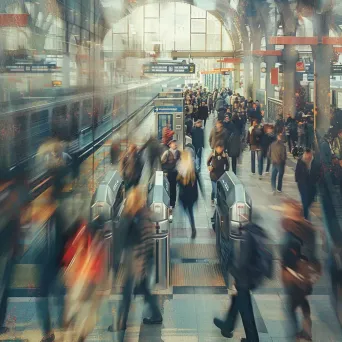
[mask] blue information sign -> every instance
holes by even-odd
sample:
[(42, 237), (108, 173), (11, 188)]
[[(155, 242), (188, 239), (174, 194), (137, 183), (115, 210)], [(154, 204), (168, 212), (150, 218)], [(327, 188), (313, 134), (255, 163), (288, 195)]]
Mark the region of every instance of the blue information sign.
[(183, 108), (180, 106), (155, 106), (154, 111), (160, 113), (179, 112), (183, 112)]

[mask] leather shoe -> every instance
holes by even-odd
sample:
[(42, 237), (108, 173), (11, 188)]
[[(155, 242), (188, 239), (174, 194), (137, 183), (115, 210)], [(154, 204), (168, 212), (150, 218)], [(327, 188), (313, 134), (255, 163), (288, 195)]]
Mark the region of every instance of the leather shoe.
[(158, 324), (162, 324), (163, 318), (161, 317), (153, 318), (155, 317), (150, 317), (148, 318), (144, 318), (143, 320), (143, 324), (150, 325)]
[(233, 336), (233, 331), (227, 331), (225, 328), (225, 323), (224, 321), (217, 318), (214, 318), (213, 323), (214, 321), (215, 326), (217, 326), (221, 331), (221, 335), (227, 338), (232, 338)]

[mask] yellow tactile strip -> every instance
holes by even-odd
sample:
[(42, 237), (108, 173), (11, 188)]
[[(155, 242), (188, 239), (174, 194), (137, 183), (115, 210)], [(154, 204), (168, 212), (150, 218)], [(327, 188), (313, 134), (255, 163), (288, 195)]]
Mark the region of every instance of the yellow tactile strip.
[(174, 257), (180, 259), (218, 259), (217, 253), (216, 252), (216, 248), (215, 244), (172, 244), (171, 247), (173, 254), (174, 252)]
[(171, 271), (172, 278), (171, 282), (173, 286), (225, 286), (224, 280), (222, 276), (221, 271), (219, 264), (204, 264), (186, 263), (184, 264), (172, 264), (172, 273)]

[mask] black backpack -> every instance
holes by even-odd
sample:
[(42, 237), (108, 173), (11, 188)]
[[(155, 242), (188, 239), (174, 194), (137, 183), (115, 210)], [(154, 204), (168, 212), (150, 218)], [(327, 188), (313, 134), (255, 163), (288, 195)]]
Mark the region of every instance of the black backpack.
[(268, 247), (269, 243), (269, 239), (267, 235), (263, 229), (259, 226), (254, 224), (250, 224), (245, 227), (246, 232), (252, 240), (253, 250), (250, 265), (248, 270), (253, 288), (259, 287), (265, 278), (271, 279), (273, 275), (273, 255), (271, 251)]

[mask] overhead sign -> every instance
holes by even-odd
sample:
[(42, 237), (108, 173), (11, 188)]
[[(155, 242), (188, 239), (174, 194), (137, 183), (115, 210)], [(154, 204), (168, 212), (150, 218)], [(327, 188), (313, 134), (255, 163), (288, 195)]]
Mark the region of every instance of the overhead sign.
[(331, 75), (342, 75), (342, 65), (332, 65), (331, 68)]
[(154, 109), (155, 112), (162, 113), (179, 112), (183, 112), (183, 108), (180, 106), (156, 106)]
[(6, 14), (2, 13), (1, 15), (0, 13), (0, 27), (27, 27), (28, 25), (29, 14)]
[(61, 87), (62, 85), (62, 81), (56, 80), (57, 81), (52, 81), (52, 86), (55, 87)]
[(278, 85), (279, 83), (279, 69), (277, 68), (271, 68), (271, 84), (274, 85)]
[(305, 63), (303, 61), (300, 61), (296, 62), (296, 71), (299, 72), (304, 72), (305, 70)]
[(50, 73), (59, 71), (56, 68), (56, 64), (47, 64), (41, 63), (43, 64), (24, 64), (6, 65), (2, 70), (2, 72), (13, 73)]
[(144, 73), (165, 74), (194, 74), (195, 72), (195, 64), (169, 64), (171, 65), (165, 64), (145, 64), (143, 67), (143, 71)]

